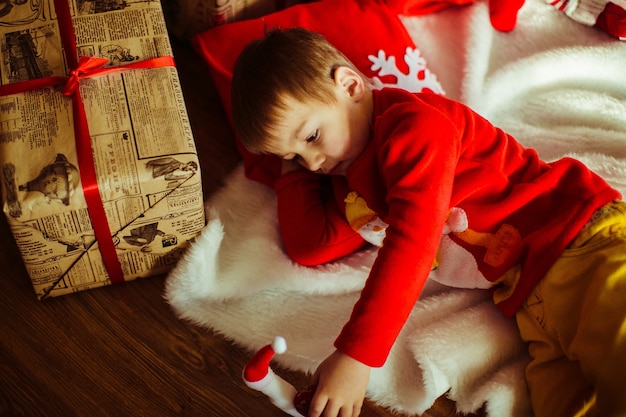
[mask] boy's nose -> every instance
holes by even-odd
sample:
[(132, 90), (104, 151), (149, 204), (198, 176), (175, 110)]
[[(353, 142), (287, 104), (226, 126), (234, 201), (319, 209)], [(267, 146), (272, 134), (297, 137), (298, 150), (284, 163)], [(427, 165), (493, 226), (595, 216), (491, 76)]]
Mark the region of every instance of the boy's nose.
[(315, 172), (321, 169), (322, 165), (324, 161), (324, 158), (322, 154), (316, 153), (317, 154), (312, 154), (301, 156), (301, 160), (306, 168), (311, 171)]

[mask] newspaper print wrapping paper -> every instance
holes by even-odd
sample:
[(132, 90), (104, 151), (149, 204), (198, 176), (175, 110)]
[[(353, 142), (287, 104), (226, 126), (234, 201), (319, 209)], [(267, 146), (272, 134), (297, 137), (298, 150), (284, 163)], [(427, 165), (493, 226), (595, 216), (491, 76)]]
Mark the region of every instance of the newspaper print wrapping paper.
[[(0, 5), (0, 45), (2, 52), (0, 98), (0, 168), (4, 211), (37, 295), (40, 299), (168, 272), (205, 225), (199, 164), (167, 33), (160, 3), (156, 1), (100, 0), (11, 0)], [(62, 79), (52, 87), (19, 89), (18, 94), (8, 89), (22, 83)], [(85, 126), (78, 115), (84, 109)], [(101, 57), (105, 60), (89, 60), (84, 57)], [(71, 83), (78, 87), (72, 96)]]

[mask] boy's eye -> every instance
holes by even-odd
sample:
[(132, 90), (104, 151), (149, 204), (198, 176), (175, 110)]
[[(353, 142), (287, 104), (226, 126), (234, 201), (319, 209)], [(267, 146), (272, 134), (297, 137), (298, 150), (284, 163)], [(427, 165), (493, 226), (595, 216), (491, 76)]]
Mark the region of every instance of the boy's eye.
[(317, 141), (319, 137), (319, 131), (316, 129), (311, 135), (306, 138), (306, 142), (308, 143), (312, 143)]

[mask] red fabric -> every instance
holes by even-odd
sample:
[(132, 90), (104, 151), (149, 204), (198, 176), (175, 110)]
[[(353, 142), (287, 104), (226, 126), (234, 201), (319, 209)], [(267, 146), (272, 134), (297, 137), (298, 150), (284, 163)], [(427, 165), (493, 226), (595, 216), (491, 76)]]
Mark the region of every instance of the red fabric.
[[(458, 7), (474, 3), (477, 0), (385, 0), (385, 2), (394, 13), (410, 16), (415, 15), (424, 15), (437, 12), (452, 7)], [(489, 0), (489, 8), (490, 20), (493, 27), (500, 31), (507, 32), (513, 30), (516, 25), (518, 12), (524, 4), (524, 0)]]
[(288, 173), (277, 179), (275, 189), (278, 196), (278, 213), (281, 225), (280, 230), (286, 253), (296, 262), (305, 266), (314, 266), (330, 262), (352, 253), (364, 246), (365, 242), (361, 236), (352, 229), (346, 220), (344, 199), (349, 191), (345, 176), (324, 177), (302, 169)]
[(517, 21), (517, 16), (519, 11), (524, 4), (525, 0), (489, 0), (489, 13), (492, 26), (499, 31), (507, 32), (512, 30), (515, 28)]
[(411, 16), (424, 15), (440, 11), (452, 7), (457, 7), (473, 3), (477, 0), (385, 0), (385, 2), (391, 11), (395, 13), (407, 16)]
[(597, 208), (621, 196), (603, 180), (574, 159), (564, 159), (551, 164), (542, 162), (535, 151), (523, 148), (511, 137), (463, 105), (434, 94), (415, 95), (402, 90), (388, 89), (374, 92), (374, 121), (370, 144), (348, 169), (347, 178), (351, 189), (357, 191), (388, 226), (385, 239), (350, 319), (336, 341), (336, 348), (370, 366), (382, 366), (390, 349), (421, 293), (439, 246), (443, 227), (450, 208), (459, 207), (466, 212), (471, 230), (494, 237), (503, 225), (510, 225), (518, 231), (520, 238), (498, 262), (488, 262), (486, 248), (480, 244), (458, 241), (458, 245), (473, 255), (482, 274), (492, 282), (516, 265), (521, 265), (521, 277), (512, 295), (497, 305), (506, 315), (512, 316), (532, 289), (588, 220)]
[[(396, 14), (381, 2), (374, 0), (324, 0), (317, 2), (301, 4), (261, 18), (232, 23), (213, 28), (196, 36), (193, 40), (197, 50), (207, 63), (225, 109), (230, 119), (230, 88), (234, 63), (241, 50), (249, 41), (262, 37), (266, 31), (275, 28), (302, 27), (321, 33), (350, 59), (367, 76), (377, 75), (371, 69), (370, 55), (376, 56), (379, 50), (384, 50), (387, 56), (395, 55), (398, 68), (404, 72), (409, 71), (403, 59), (407, 47), (415, 48), (415, 44)], [(289, 173), (284, 178), (280, 176), (281, 161), (275, 156), (249, 154), (237, 141), (238, 148), (243, 158), (246, 176), (276, 189), (279, 209), (278, 214), (285, 250), (294, 261), (309, 266), (330, 262), (353, 252), (363, 246), (364, 240), (343, 221), (324, 221), (322, 218), (343, 219), (343, 195), (333, 201), (333, 187), (345, 188), (345, 179), (333, 179), (334, 184), (327, 186), (321, 184), (319, 176), (305, 172)], [(302, 212), (295, 209), (308, 192), (319, 199), (320, 194), (330, 193), (330, 197), (323, 200), (322, 207), (327, 211), (325, 215), (316, 216), (317, 211), (304, 207)], [(395, 82), (394, 76), (381, 77), (383, 82)]]
[(612, 36), (626, 40), (626, 10), (615, 4), (610, 2), (608, 2), (603, 12), (599, 15), (595, 25), (596, 27), (601, 29)]

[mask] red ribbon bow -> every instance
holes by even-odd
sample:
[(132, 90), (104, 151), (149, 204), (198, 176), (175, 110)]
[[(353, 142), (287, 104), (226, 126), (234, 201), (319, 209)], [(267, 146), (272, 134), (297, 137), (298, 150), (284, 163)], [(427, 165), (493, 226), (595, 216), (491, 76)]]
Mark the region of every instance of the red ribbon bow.
[(95, 57), (80, 56), (77, 68), (71, 71), (62, 92), (63, 96), (69, 96), (73, 95), (79, 86), (80, 78), (88, 78), (105, 72), (103, 67), (109, 62), (107, 59)]

